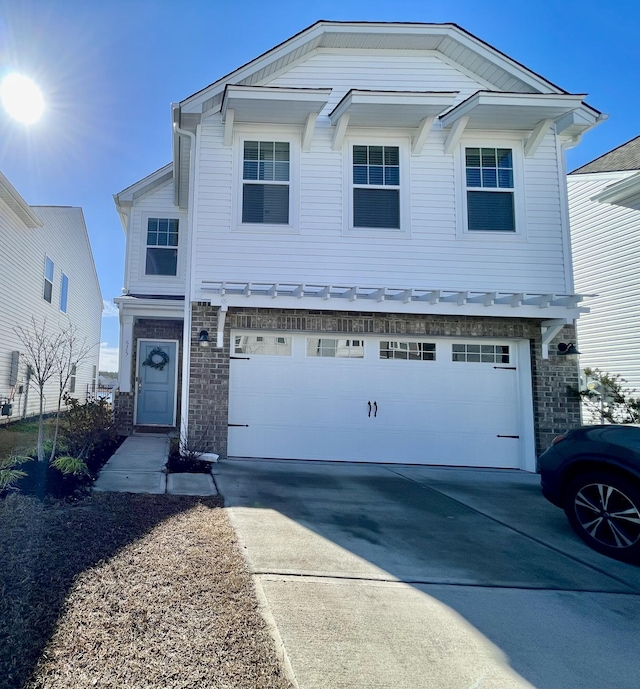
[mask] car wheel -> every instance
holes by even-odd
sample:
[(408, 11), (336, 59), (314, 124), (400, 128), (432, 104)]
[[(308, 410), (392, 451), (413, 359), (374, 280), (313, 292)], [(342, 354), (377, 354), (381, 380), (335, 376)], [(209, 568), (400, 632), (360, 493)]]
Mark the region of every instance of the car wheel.
[(592, 472), (576, 477), (569, 485), (565, 494), (564, 509), (570, 524), (580, 538), (593, 549), (612, 558), (633, 563), (640, 563), (640, 489), (634, 484), (615, 474), (606, 472)]

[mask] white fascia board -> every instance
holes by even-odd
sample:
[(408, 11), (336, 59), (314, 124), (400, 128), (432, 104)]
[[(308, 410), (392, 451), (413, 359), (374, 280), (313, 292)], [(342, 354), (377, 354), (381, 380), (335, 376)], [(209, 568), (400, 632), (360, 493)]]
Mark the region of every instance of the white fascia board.
[(236, 122), (261, 122), (261, 114), (266, 103), (274, 106), (278, 114), (278, 121), (287, 124), (304, 124), (309, 114), (318, 114), (326, 104), (331, 94), (331, 89), (316, 89), (226, 85), (221, 109), (222, 121), (226, 121), (227, 111), (233, 110)]
[(362, 111), (375, 114), (378, 107), (384, 121), (379, 122), (377, 126), (396, 125), (398, 115), (408, 113), (409, 118), (413, 120), (402, 125), (417, 128), (426, 117), (438, 115), (449, 107), (458, 93), (457, 91), (449, 92), (374, 91), (350, 90), (341, 100), (329, 115), (332, 125), (336, 124), (345, 113), (351, 114), (351, 122), (353, 126), (360, 126), (357, 119), (358, 111)]
[(590, 200), (601, 203), (615, 204), (632, 199), (640, 195), (640, 171), (623, 180), (606, 187), (603, 191), (591, 198)]
[(113, 196), (117, 207), (119, 208), (121, 204), (131, 203), (136, 199), (170, 180), (173, 174), (173, 163), (170, 163), (159, 169)]
[(123, 316), (130, 316), (138, 318), (153, 318), (182, 320), (184, 316), (184, 307), (185, 303), (183, 300), (161, 299), (149, 299), (125, 296), (116, 298), (113, 300)]
[[(474, 94), (448, 112), (440, 117), (443, 128), (448, 128), (464, 116), (469, 116), (469, 126), (472, 127), (474, 122), (474, 114), (481, 108), (519, 107), (531, 111), (531, 115), (527, 115), (526, 125), (533, 127), (541, 120), (552, 118), (556, 120), (582, 106), (584, 95), (562, 94), (528, 94), (489, 92), (481, 91)], [(522, 123), (514, 121), (514, 126)], [(532, 118), (536, 121), (531, 123)]]
[(0, 197), (27, 227), (33, 228), (38, 227), (42, 227), (43, 223), (4, 175), (0, 171)]

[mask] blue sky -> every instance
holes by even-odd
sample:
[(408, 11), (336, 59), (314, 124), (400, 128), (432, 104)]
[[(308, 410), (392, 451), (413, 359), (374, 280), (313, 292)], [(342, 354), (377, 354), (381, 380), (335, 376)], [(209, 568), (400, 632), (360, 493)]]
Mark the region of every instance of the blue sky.
[[(366, 21), (454, 22), (569, 92), (588, 94), (588, 104), (610, 115), (609, 120), (585, 136), (581, 144), (567, 153), (569, 171), (640, 134), (638, 83), (640, 60), (640, 3), (634, 0), (540, 0), (531, 3), (518, 0), (393, 0), (336, 0), (308, 3), (292, 0), (225, 2), (207, 0), (0, 0), (0, 79), (7, 71), (20, 71), (35, 80), (43, 90), (48, 106), (42, 121), (26, 129), (0, 111), (0, 169), (30, 205), (80, 205), (84, 211), (104, 299), (109, 302), (120, 294), (123, 280), (124, 236), (111, 196), (171, 161), (170, 103), (181, 100), (320, 19)], [(108, 303), (103, 322), (101, 368), (114, 368), (118, 336), (117, 314)]]

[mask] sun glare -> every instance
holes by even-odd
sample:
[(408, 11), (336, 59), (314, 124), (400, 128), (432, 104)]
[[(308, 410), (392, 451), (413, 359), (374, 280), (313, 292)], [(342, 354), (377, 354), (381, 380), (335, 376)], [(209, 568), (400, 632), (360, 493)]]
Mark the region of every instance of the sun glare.
[(16, 73), (12, 73), (6, 76), (0, 84), (0, 98), (7, 113), (16, 120), (24, 124), (32, 124), (39, 120), (44, 110), (44, 100), (40, 89), (30, 78)]

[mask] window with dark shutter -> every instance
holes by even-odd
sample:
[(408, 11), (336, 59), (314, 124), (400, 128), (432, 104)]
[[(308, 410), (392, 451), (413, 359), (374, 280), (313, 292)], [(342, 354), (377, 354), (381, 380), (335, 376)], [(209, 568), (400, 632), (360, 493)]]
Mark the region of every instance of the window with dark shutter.
[(245, 141), (243, 159), (242, 223), (277, 224), (289, 224), (290, 144), (286, 142)]
[(379, 146), (353, 145), (353, 227), (358, 228), (400, 229), (400, 183), (399, 146)]
[(512, 150), (503, 148), (478, 148), (465, 148), (468, 230), (475, 231), (515, 232), (514, 181)]

